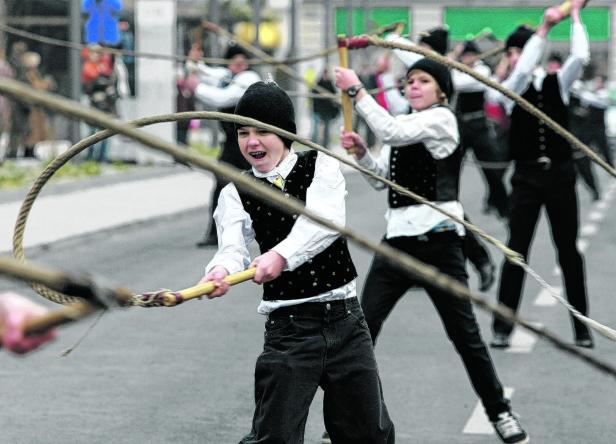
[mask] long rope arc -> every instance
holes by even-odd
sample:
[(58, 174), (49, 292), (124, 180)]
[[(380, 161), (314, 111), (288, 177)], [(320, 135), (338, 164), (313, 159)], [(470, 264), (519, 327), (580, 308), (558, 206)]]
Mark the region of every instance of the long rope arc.
[[(292, 198), (285, 197), (270, 188), (251, 179), (230, 167), (212, 160), (187, 153), (178, 146), (136, 129), (99, 111), (93, 110), (51, 94), (32, 90), (15, 81), (8, 80), (0, 84), (0, 91), (19, 100), (25, 100), (86, 121), (101, 127), (106, 127), (153, 148), (212, 172), (232, 182), (241, 189), (254, 197), (266, 199), (282, 211), (301, 214), (321, 225), (338, 232), (344, 237), (352, 241), (358, 245), (375, 253), (404, 270), (429, 282), (434, 286), (455, 296), (472, 301), (481, 308), (521, 326), (546, 339), (556, 347), (578, 358), (604, 372), (616, 378), (616, 371), (611, 365), (577, 349), (546, 329), (537, 327), (515, 315), (510, 309), (501, 305), (496, 305), (475, 294), (467, 287), (448, 276), (441, 273), (435, 268), (422, 263), (408, 255), (386, 245), (379, 245), (348, 229), (333, 223), (327, 219), (305, 208), (301, 203)], [(236, 116), (238, 123), (250, 126), (264, 126), (261, 122), (244, 117)]]
[(589, 147), (543, 112), (534, 106), (520, 95), (504, 87), (499, 83), (482, 75), (476, 71), (459, 62), (451, 60), (431, 50), (418, 46), (388, 41), (372, 36), (362, 36), (361, 39), (367, 40), (371, 45), (392, 49), (398, 49), (416, 53), (454, 69), (461, 71), (499, 92), (515, 102), (521, 107), (539, 120), (544, 122), (547, 126), (562, 137), (569, 143), (582, 151), (592, 160), (600, 166), (612, 176), (616, 178), (616, 170), (601, 158)]
[[(515, 265), (519, 266), (540, 284), (553, 297), (570, 312), (584, 323), (612, 340), (616, 340), (616, 331), (582, 315), (569, 304), (558, 296), (557, 292), (526, 263), (521, 255), (507, 248), (499, 241), (486, 233), (478, 227), (443, 210), (421, 196), (415, 194), (393, 182), (359, 166), (345, 158), (329, 151), (316, 143), (270, 125), (255, 121), (260, 126), (286, 137), (297, 141), (333, 157), (346, 164), (363, 172), (421, 203), (425, 204), (463, 224), (469, 229), (490, 242), (505, 253), (506, 258)], [(26, 222), (33, 203), (41, 189), (51, 176), (70, 159), (89, 146), (114, 135), (117, 131), (103, 130), (82, 140), (52, 161), (38, 177), (26, 196), (19, 211), (14, 231), (13, 244), (15, 257), (24, 260), (23, 239)], [(143, 118), (129, 123), (137, 127), (158, 123), (197, 118), (211, 120), (238, 121), (239, 116), (224, 113), (212, 112), (187, 112)], [(64, 304), (72, 302), (72, 298), (34, 283), (33, 288), (41, 295), (53, 301)], [(143, 305), (137, 298), (134, 305)]]

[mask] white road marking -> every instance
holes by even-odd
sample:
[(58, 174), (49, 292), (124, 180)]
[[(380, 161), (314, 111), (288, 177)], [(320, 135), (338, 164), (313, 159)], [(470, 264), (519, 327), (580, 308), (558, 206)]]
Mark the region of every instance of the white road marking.
[[(533, 351), (534, 347), (537, 342), (537, 336), (531, 333), (524, 329), (520, 328), (516, 328), (513, 333), (511, 337), (511, 346), (504, 350), (507, 353), (513, 353), (517, 354), (522, 353), (529, 353)], [(540, 327), (543, 325), (541, 324), (534, 324)]]
[(600, 211), (592, 211), (589, 215), (589, 220), (594, 221), (599, 221), (603, 220), (604, 216), (604, 214)]
[(578, 249), (582, 254), (586, 250), (589, 244), (588, 240), (582, 238), (577, 240), (577, 245)]
[[(539, 306), (552, 306), (557, 304), (557, 300), (553, 297), (547, 289), (542, 289), (538, 294), (535, 300), (534, 305)], [(552, 287), (560, 295), (562, 295), (562, 287)]]
[[(485, 413), (482, 403), (478, 401), (472, 413), (463, 430), (463, 434), (494, 434), (494, 430), (492, 425)], [(506, 398), (511, 399), (515, 389), (508, 387), (504, 387), (504, 393)]]
[(596, 224), (591, 223), (587, 223), (581, 226), (580, 233), (583, 236), (592, 236), (598, 232), (599, 228), (600, 227)]

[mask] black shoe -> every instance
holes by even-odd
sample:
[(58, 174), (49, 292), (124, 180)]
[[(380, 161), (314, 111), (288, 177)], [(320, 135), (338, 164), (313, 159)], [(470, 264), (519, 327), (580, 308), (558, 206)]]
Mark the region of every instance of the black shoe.
[(493, 284), (495, 279), (495, 266), (490, 262), (488, 262), (478, 268), (478, 272), (480, 281), (479, 290), (482, 292), (488, 291)]
[(524, 444), (529, 442), (528, 434), (523, 430), (516, 416), (510, 412), (506, 411), (499, 414), (498, 419), (492, 422), (492, 423), (497, 434), (503, 443), (510, 444)]
[(321, 439), (320, 444), (331, 444), (332, 442), (327, 431), (325, 431), (322, 436)]
[(215, 246), (217, 247), (218, 245), (218, 240), (216, 235), (210, 235), (195, 244), (199, 248), (203, 248)]
[(579, 347), (586, 348), (594, 348), (594, 342), (589, 332), (586, 334), (580, 335), (576, 335), (575, 341), (575, 345)]
[(495, 333), (491, 342), (490, 341), (490, 346), (493, 348), (507, 348), (510, 346), (510, 342), (509, 335), (502, 333)]

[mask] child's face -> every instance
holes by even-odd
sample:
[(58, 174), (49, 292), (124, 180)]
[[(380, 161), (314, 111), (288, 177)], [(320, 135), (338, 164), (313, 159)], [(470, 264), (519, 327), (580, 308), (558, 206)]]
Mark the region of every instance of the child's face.
[(432, 76), (425, 72), (420, 70), (414, 70), (408, 73), (406, 91), (406, 96), (409, 101), (411, 106), (414, 110), (419, 111), (426, 109), (440, 102), (440, 98), (441, 92), (436, 81)]
[(274, 169), (288, 155), (289, 150), (278, 136), (271, 132), (253, 127), (240, 127), (237, 131), (240, 150), (245, 159), (258, 171), (262, 173), (266, 173)]

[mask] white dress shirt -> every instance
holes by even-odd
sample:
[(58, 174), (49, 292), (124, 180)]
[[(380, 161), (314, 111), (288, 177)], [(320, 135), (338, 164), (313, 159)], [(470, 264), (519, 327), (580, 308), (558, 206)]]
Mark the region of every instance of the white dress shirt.
[[(514, 69), (507, 79), (500, 84), (518, 94), (523, 94), (531, 84), (539, 91), (547, 73), (542, 69), (535, 69), (540, 61), (546, 46), (546, 39), (535, 34), (527, 42)], [(573, 83), (581, 74), (584, 64), (588, 62), (590, 56), (588, 36), (584, 27), (581, 23), (573, 23), (571, 30), (571, 53), (557, 74), (561, 97), (565, 105), (569, 103), (569, 91)], [(490, 101), (503, 104), (508, 114), (512, 112), (515, 102), (497, 91), (489, 88), (487, 97)]]
[[(220, 67), (210, 67), (202, 63), (198, 64), (199, 80), (199, 84), (195, 90), (195, 97), (208, 107), (216, 109), (234, 106), (239, 100), (250, 85), (261, 80), (258, 74), (251, 70), (242, 71), (234, 77), (228, 68)], [(224, 80), (230, 80), (229, 86), (221, 86)]]
[[(247, 247), (256, 239), (251, 217), (244, 208), (234, 183), (229, 183), (221, 192), (214, 215), (217, 229), (219, 247), (218, 251), (206, 267), (206, 273), (216, 266), (222, 266), (231, 274), (243, 270), (249, 266), (251, 258)], [(345, 183), (338, 161), (319, 152), (316, 159), (314, 177), (306, 192), (306, 209), (316, 213), (342, 227), (345, 223), (345, 202), (346, 190)], [(338, 238), (339, 234), (312, 221), (301, 214), (295, 222), (288, 236), (271, 249), (286, 259), (286, 270), (292, 271), (326, 249)], [(260, 314), (267, 314), (279, 307), (309, 302), (317, 302), (347, 298), (356, 296), (355, 279), (344, 286), (310, 298), (275, 301), (262, 301), (258, 310)], [(267, 173), (260, 173), (253, 168), (252, 172), (258, 178), (266, 177), (271, 183), (280, 174), (285, 180), (297, 162), (297, 155), (292, 148), (289, 153), (276, 168)]]
[[(436, 106), (422, 111), (393, 117), (370, 96), (366, 96), (356, 103), (356, 108), (375, 133), (385, 144), (381, 150), (380, 155), (376, 158), (369, 152), (357, 163), (381, 176), (389, 178), (389, 162), (391, 146), (399, 147), (421, 142), (435, 159), (443, 159), (451, 155), (459, 145), (459, 135), (457, 121), (450, 109)], [(388, 208), (385, 217), (387, 224), (386, 238), (403, 236), (417, 236), (425, 233), (450, 218), (426, 205), (412, 205), (398, 208)], [(436, 202), (437, 206), (460, 218), (464, 215), (463, 207), (459, 201)], [(385, 189), (387, 185), (368, 178), (369, 183), (376, 189)], [(456, 223), (456, 230), (461, 236), (465, 233), (463, 225)]]

